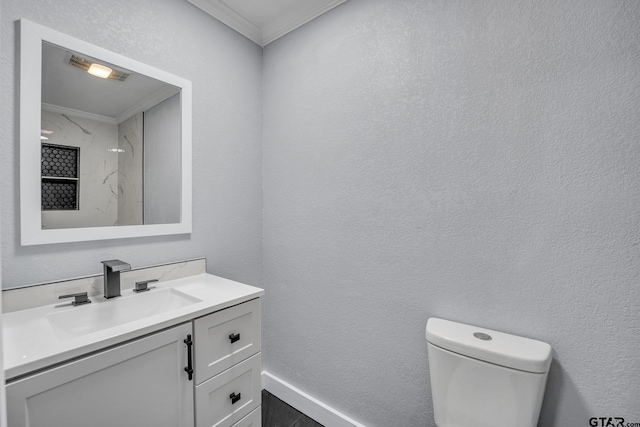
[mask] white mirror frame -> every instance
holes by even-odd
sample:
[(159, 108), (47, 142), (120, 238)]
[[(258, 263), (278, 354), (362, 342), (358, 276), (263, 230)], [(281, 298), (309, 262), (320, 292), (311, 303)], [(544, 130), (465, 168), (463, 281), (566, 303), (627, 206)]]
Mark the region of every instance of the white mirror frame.
[[(21, 242), (22, 246), (56, 243), (192, 233), (192, 95), (191, 82), (163, 71), (27, 20), (21, 18), (20, 23), (20, 196), (21, 222)], [(41, 112), (41, 92), (42, 42), (47, 42), (112, 63), (137, 73), (168, 83), (181, 89), (182, 145), (181, 222), (174, 224), (135, 225), (58, 229), (42, 229), (41, 208), (41, 149), (40, 144)]]

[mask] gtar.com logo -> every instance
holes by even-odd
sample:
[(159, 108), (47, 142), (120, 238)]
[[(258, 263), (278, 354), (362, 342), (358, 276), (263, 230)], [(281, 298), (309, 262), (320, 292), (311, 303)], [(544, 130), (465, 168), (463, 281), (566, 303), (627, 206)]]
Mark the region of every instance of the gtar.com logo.
[(592, 417), (589, 421), (589, 425), (593, 427), (625, 427), (624, 418), (618, 417)]

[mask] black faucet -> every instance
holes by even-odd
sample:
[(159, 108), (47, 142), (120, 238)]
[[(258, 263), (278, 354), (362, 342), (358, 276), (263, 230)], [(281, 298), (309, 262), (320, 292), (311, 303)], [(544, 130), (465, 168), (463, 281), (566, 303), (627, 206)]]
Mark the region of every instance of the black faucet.
[(109, 260), (105, 261), (101, 261), (104, 265), (104, 298), (113, 298), (121, 295), (120, 276), (120, 271), (128, 270), (132, 267), (129, 264), (119, 260)]

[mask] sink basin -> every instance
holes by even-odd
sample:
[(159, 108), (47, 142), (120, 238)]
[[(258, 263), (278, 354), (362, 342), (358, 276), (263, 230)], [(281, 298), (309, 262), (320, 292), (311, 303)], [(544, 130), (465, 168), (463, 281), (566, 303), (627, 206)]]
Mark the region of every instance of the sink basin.
[(68, 339), (92, 333), (174, 310), (202, 301), (173, 288), (164, 289), (153, 289), (147, 292), (109, 300), (94, 298), (94, 303), (66, 309), (64, 311), (51, 313), (45, 317), (52, 326), (59, 339)]

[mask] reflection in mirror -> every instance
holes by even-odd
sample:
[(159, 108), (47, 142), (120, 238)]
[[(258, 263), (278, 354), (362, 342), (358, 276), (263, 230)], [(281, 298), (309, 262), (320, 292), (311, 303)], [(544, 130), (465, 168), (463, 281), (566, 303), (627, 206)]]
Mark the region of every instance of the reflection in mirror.
[(23, 245), (166, 234), (188, 233), (191, 229), (190, 82), (153, 68), (25, 20), (21, 20), (21, 212)]
[[(41, 116), (42, 162), (42, 229), (173, 223), (179, 222), (180, 192), (180, 133), (179, 88), (174, 86), (58, 46), (44, 42), (42, 48), (42, 109)], [(105, 74), (96, 76), (95, 66)]]

